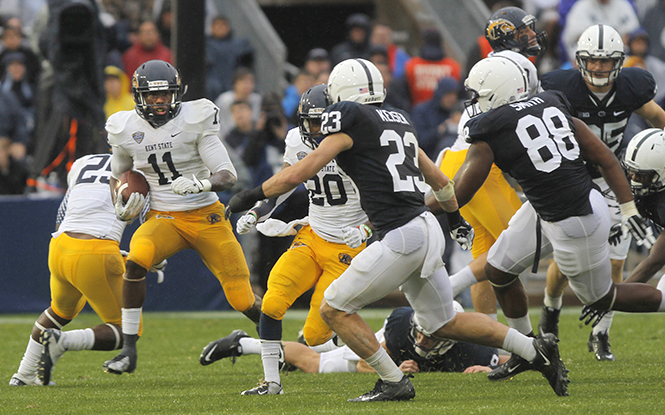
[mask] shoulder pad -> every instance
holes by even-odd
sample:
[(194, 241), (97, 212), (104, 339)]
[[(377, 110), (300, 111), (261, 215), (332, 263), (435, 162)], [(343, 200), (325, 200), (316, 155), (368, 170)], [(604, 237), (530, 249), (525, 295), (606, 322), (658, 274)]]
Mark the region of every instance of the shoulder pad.
[(293, 128), (288, 131), (285, 140), (285, 144), (290, 147), (296, 147), (303, 143), (301, 138), (300, 133), (298, 126), (297, 128)]
[(184, 119), (185, 124), (196, 125), (210, 118), (210, 124), (219, 123), (219, 109), (214, 103), (207, 99), (203, 98), (195, 101), (185, 102), (182, 103), (183, 120)]
[(107, 119), (105, 127), (106, 131), (111, 134), (118, 134), (122, 132), (125, 128), (130, 117), (135, 114), (135, 110), (129, 110), (127, 111), (121, 111), (113, 114)]

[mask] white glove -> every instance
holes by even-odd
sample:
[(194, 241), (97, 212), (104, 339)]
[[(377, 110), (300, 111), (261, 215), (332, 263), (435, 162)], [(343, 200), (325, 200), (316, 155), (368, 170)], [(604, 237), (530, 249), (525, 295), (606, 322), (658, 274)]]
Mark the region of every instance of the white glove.
[(197, 194), (204, 191), (210, 191), (212, 186), (208, 179), (199, 180), (195, 175), (192, 175), (192, 179), (189, 179), (183, 176), (180, 176), (174, 180), (171, 184), (171, 188), (173, 192), (179, 195), (193, 194)]
[(366, 225), (364, 224), (357, 227), (344, 227), (342, 230), (343, 234), (343, 238), (345, 242), (349, 247), (353, 249), (357, 248), (364, 242), (369, 239), (372, 235), (372, 230)]
[(119, 189), (117, 193), (117, 199), (115, 205), (115, 213), (118, 218), (123, 221), (130, 221), (139, 215), (145, 204), (146, 200), (142, 194), (135, 192), (131, 194), (126, 204), (123, 204), (122, 199), (122, 191), (127, 185), (125, 182)]
[(633, 201), (621, 204), (620, 207), (622, 218), (621, 229), (624, 234), (630, 232), (635, 239), (637, 245), (640, 246), (644, 245), (645, 248), (650, 249), (656, 240), (650, 225), (649, 222), (640, 215)]
[(249, 210), (247, 213), (239, 218), (236, 224), (236, 230), (238, 234), (242, 235), (246, 234), (256, 225), (257, 221), (257, 214)]
[(157, 282), (161, 284), (164, 280), (164, 272), (168, 263), (169, 262), (165, 259), (160, 262), (154, 265), (153, 266), (149, 271), (153, 272), (157, 274)]

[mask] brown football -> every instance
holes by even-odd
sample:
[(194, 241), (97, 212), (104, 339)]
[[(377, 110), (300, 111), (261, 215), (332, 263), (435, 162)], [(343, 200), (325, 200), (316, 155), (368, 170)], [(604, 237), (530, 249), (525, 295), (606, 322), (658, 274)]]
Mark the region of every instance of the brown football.
[(132, 193), (137, 192), (147, 197), (149, 190), (149, 185), (143, 174), (139, 172), (134, 170), (130, 170), (122, 174), (119, 181), (118, 186), (119, 187), (126, 183), (129, 184), (127, 188), (123, 189), (121, 195), (123, 199), (123, 203), (126, 203), (128, 199)]

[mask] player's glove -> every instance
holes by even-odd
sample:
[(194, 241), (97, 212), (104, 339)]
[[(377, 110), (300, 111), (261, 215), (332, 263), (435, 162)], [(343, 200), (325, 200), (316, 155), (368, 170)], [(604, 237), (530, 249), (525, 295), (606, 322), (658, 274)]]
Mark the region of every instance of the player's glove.
[(633, 236), (638, 246), (644, 245), (646, 249), (650, 249), (656, 240), (648, 221), (641, 216), (640, 216), (633, 200), (622, 204), (620, 206), (622, 217), (622, 232), (630, 232)]
[(451, 237), (461, 246), (463, 250), (471, 250), (475, 233), (475, 232), (471, 225), (462, 217), (458, 209), (454, 212), (448, 212), (447, 216), (449, 224)]
[(231, 214), (248, 210), (253, 207), (256, 202), (266, 198), (261, 185), (257, 187), (250, 190), (244, 190), (233, 196), (226, 207), (225, 214), (227, 221)]
[(115, 213), (118, 219), (125, 221), (130, 221), (139, 215), (144, 206), (146, 201), (145, 196), (137, 192), (132, 193), (128, 199), (127, 203), (123, 204), (122, 191), (129, 184), (125, 183), (118, 189), (115, 207)]
[(623, 238), (622, 226), (621, 223), (617, 223), (610, 228), (610, 232), (609, 236), (608, 241), (611, 245), (616, 246), (620, 243)]
[(588, 306), (584, 306), (581, 315), (579, 318), (580, 321), (586, 320), (583, 323), (588, 326), (593, 320), (592, 327), (596, 327), (605, 315), (606, 315), (608, 311), (602, 311), (596, 310)]
[(153, 266), (150, 270), (150, 272), (152, 272), (156, 273), (157, 277), (157, 282), (161, 284), (164, 280), (164, 272), (168, 263), (169, 262), (165, 259), (160, 262), (154, 265)]
[(256, 213), (250, 210), (246, 214), (239, 218), (236, 224), (236, 229), (237, 233), (241, 235), (246, 234), (256, 225), (257, 221), (257, 217)]
[(194, 194), (206, 191), (210, 191), (212, 186), (210, 181), (207, 179), (200, 180), (194, 175), (192, 175), (192, 179), (189, 179), (183, 176), (180, 176), (174, 180), (171, 184), (171, 188), (173, 192), (179, 195)]
[(355, 250), (372, 236), (372, 231), (370, 227), (364, 224), (357, 227), (351, 227), (347, 226), (342, 229), (343, 234), (343, 238), (347, 246)]

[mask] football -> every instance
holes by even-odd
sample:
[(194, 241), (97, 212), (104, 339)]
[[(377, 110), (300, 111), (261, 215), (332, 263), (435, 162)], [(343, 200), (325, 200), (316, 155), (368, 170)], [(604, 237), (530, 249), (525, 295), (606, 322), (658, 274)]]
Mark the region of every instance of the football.
[(121, 193), (123, 200), (125, 204), (132, 193), (137, 192), (147, 197), (149, 190), (149, 185), (143, 174), (138, 171), (134, 170), (129, 170), (121, 175), (120, 180), (119, 178), (118, 188), (127, 182), (128, 187), (124, 189)]

